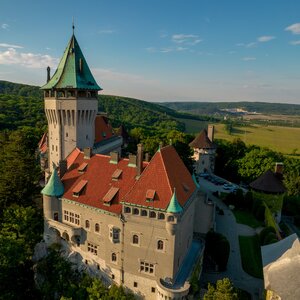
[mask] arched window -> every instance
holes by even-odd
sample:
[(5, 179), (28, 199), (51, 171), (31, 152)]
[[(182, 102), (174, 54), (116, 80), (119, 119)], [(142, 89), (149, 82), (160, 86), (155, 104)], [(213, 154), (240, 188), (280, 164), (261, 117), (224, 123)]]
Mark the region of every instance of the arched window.
[(152, 218), (156, 218), (156, 213), (154, 211), (150, 211), (149, 217)]
[(170, 222), (174, 222), (175, 218), (174, 220), (174, 216), (168, 216), (168, 221)]
[(135, 215), (139, 215), (139, 209), (135, 208), (133, 210), (133, 214)]
[(90, 224), (89, 220), (86, 220), (85, 223), (85, 228), (88, 229), (90, 228)]
[(157, 250), (163, 250), (164, 248), (164, 242), (162, 240), (158, 240), (157, 243)]
[(132, 239), (132, 243), (135, 244), (139, 244), (139, 239), (138, 235), (133, 235)]
[(117, 256), (116, 253), (112, 253), (111, 257), (111, 261), (114, 262), (118, 261), (117, 260)]
[(126, 206), (124, 209), (124, 212), (127, 213), (131, 213), (131, 208)]
[(100, 227), (98, 223), (96, 223), (95, 226), (95, 232), (99, 233), (100, 231)]
[(141, 216), (147, 216), (147, 210), (141, 210)]
[(158, 219), (163, 220), (165, 219), (165, 215), (163, 213), (159, 213), (158, 215)]

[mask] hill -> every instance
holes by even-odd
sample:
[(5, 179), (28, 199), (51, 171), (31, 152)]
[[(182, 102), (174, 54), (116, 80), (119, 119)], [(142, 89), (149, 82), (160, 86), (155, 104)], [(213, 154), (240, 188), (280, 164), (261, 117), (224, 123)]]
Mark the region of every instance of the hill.
[(249, 112), (254, 112), (262, 114), (269, 114), (292, 115), (300, 115), (300, 105), (294, 104), (275, 103), (257, 102), (165, 102), (159, 104), (161, 105), (174, 110), (194, 114), (206, 115), (215, 114), (220, 114), (225, 109), (230, 109), (239, 108)]
[[(117, 96), (103, 95), (98, 95), (99, 103), (99, 111), (103, 111), (107, 113), (115, 128), (123, 124), (128, 128), (141, 127), (145, 129), (157, 128), (174, 129), (184, 131), (185, 127), (184, 123), (178, 120), (173, 117), (178, 114), (173, 110), (156, 104), (136, 99)], [(46, 121), (44, 113), (44, 107), (42, 93), (39, 87), (15, 83), (4, 81), (0, 81), (0, 129), (15, 129), (23, 126), (42, 127), (46, 127)]]

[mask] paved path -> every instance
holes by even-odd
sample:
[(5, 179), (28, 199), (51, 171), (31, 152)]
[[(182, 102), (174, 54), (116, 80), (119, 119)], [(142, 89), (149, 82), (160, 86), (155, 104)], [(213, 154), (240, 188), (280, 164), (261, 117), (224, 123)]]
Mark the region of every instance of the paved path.
[(210, 274), (206, 273), (202, 275), (205, 282), (215, 282), (219, 279), (226, 277), (230, 278), (234, 285), (237, 287), (247, 291), (251, 294), (253, 299), (260, 299), (263, 289), (263, 280), (255, 278), (246, 273), (242, 268), (238, 236), (242, 232), (246, 235), (251, 235), (255, 234), (255, 230), (247, 226), (240, 226), (240, 224), (237, 224), (235, 218), (233, 214), (221, 200), (214, 196), (208, 191), (206, 191), (208, 194), (210, 199), (214, 201), (219, 208), (223, 209), (224, 215), (216, 214), (216, 231), (224, 235), (228, 240), (230, 244), (231, 249), (226, 272), (215, 274)]

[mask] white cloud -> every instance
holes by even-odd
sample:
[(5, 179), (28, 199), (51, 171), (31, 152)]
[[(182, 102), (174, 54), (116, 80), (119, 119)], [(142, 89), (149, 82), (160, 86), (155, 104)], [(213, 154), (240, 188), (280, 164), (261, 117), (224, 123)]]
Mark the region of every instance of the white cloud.
[(271, 36), (262, 36), (257, 38), (258, 42), (268, 42), (276, 38), (277, 37)]
[(300, 40), (294, 40), (296, 41), (291, 41), (290, 44), (293, 45), (300, 45)]
[(48, 55), (37, 54), (31, 53), (25, 53), (19, 52), (14, 48), (8, 48), (7, 50), (2, 52), (0, 50), (0, 64), (9, 65), (20, 65), (29, 68), (43, 68), (48, 66), (53, 67), (57, 65), (59, 60)]
[(293, 24), (285, 28), (286, 31), (289, 31), (293, 33), (294, 34), (300, 34), (300, 23), (296, 23), (294, 24)]
[(112, 29), (102, 29), (97, 32), (100, 34), (111, 34), (116, 33), (116, 30)]
[(7, 30), (8, 30), (9, 26), (9, 25), (5, 23), (4, 22), (1, 26), (2, 29)]
[(245, 61), (254, 61), (257, 59), (254, 57), (243, 57), (242, 60)]
[(258, 44), (256, 42), (252, 42), (248, 43), (238, 43), (235, 45), (239, 47), (252, 48), (254, 47)]
[(202, 42), (202, 40), (201, 38), (200, 40), (198, 35), (190, 34), (173, 34), (172, 37), (172, 42), (179, 44), (192, 45), (192, 46), (197, 44), (201, 42)]
[(20, 48), (18, 49), (24, 48), (22, 46), (10, 44), (4, 43), (0, 43), (0, 47), (7, 48)]

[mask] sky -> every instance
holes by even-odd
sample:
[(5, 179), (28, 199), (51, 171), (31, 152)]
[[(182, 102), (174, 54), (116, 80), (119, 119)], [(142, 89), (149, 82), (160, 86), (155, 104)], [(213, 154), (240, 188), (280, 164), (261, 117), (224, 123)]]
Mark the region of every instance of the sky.
[(49, 65), (53, 74), (72, 34), (72, 21), (74, 17), (75, 35), (96, 80), (103, 89), (102, 93), (107, 94), (132, 97), (149, 101), (257, 101), (291, 103), (300, 104), (300, 0), (119, 0), (89, 0), (83, 1), (71, 0), (0, 0), (0, 80), (4, 80), (42, 86), (46, 80), (46, 67)]

